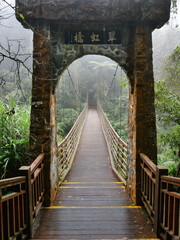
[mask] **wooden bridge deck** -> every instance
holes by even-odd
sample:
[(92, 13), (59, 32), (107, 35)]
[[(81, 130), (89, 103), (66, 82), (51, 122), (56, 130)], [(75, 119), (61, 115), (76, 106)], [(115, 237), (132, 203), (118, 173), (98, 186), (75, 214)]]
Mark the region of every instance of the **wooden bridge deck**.
[(61, 186), (53, 207), (48, 208), (44, 208), (41, 212), (40, 218), (36, 224), (37, 227), (35, 232), (34, 239), (145, 239), (156, 238), (155, 234), (152, 231), (152, 226), (145, 216), (142, 215), (143, 211), (135, 206), (131, 206), (127, 192), (122, 183), (119, 182), (113, 174), (111, 170), (107, 147), (105, 141), (96, 110), (90, 109), (88, 113), (88, 117), (82, 134), (81, 139), (72, 169), (66, 180)]

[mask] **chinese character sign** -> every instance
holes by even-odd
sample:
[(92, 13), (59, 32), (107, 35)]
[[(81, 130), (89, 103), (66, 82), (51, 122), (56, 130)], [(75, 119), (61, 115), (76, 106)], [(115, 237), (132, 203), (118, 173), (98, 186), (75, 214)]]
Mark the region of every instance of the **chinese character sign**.
[(94, 42), (99, 42), (100, 41), (99, 36), (99, 34), (94, 34), (94, 32), (91, 36), (91, 41)]
[(113, 32), (108, 32), (108, 43), (110, 40), (111, 44), (113, 44), (113, 42), (117, 40), (115, 37), (115, 31), (111, 31)]
[(74, 41), (77, 43), (81, 43), (81, 45), (84, 41), (84, 37), (81, 32), (77, 32), (79, 33), (76, 33), (74, 37)]
[(65, 44), (111, 44), (121, 44), (121, 33), (122, 32), (113, 30), (114, 31), (82, 31), (78, 30), (80, 31), (69, 31), (65, 32)]

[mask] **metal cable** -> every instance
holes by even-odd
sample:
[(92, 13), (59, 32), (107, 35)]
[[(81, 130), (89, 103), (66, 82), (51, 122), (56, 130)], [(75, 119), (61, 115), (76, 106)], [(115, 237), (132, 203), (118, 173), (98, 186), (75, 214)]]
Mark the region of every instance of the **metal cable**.
[(113, 85), (113, 83), (115, 80), (115, 78), (117, 73), (118, 67), (118, 63), (113, 77), (113, 78), (111, 83), (107, 94), (106, 97), (107, 98)]
[(68, 76), (69, 74), (69, 79), (70, 79), (74, 89), (75, 93), (79, 99), (81, 103), (81, 98), (77, 92), (76, 88), (75, 87), (74, 83), (71, 76), (69, 69), (67, 67)]

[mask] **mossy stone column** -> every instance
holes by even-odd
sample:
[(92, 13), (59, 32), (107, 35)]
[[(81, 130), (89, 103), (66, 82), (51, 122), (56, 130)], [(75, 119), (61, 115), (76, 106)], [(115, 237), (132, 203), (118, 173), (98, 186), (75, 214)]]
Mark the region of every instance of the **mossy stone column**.
[(40, 153), (45, 153), (45, 165), (44, 169), (45, 173), (45, 206), (51, 205), (57, 188), (57, 177), (56, 154), (57, 150), (56, 127), (56, 96), (53, 92), (52, 70), (50, 32), (46, 24), (39, 24), (35, 29), (33, 42), (34, 46), (33, 57), (33, 69), (32, 90), (31, 113), (30, 139), (29, 144), (30, 163), (32, 163)]
[(127, 186), (132, 200), (134, 204), (141, 204), (140, 189), (140, 181), (141, 181), (139, 153), (143, 153), (147, 155), (155, 163), (157, 163), (157, 153), (156, 130), (155, 105), (154, 104), (154, 82), (152, 60), (152, 31), (150, 26), (141, 24), (136, 27), (135, 37), (134, 54), (134, 73), (133, 86), (131, 86), (129, 98), (129, 135), (128, 164), (128, 175)]

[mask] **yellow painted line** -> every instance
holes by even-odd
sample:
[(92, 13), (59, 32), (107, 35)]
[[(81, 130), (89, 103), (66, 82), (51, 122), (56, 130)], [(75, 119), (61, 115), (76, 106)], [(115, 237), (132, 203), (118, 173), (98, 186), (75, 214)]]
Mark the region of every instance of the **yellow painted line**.
[(44, 209), (124, 209), (122, 208), (127, 209), (138, 209), (142, 207), (140, 206), (51, 206), (49, 207), (44, 207)]
[(121, 184), (124, 182), (62, 182), (62, 184)]
[(81, 189), (79, 188), (84, 189), (88, 189), (93, 188), (91, 189), (95, 188), (102, 189), (108, 188), (110, 189), (117, 188), (125, 188), (125, 186), (121, 186), (113, 187), (115, 186), (110, 187), (98, 186), (100, 187), (94, 186), (61, 186), (58, 188), (63, 189), (72, 188), (77, 189)]

